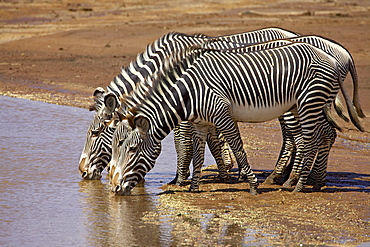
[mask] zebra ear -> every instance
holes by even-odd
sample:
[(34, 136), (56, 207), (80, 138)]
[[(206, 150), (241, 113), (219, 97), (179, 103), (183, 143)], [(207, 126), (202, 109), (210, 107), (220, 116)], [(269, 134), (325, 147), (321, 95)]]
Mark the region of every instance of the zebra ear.
[(105, 92), (105, 90), (101, 87), (97, 87), (94, 92), (93, 95), (94, 97), (98, 97), (102, 96)]
[(143, 134), (145, 134), (149, 131), (150, 127), (150, 123), (148, 119), (147, 118), (142, 116), (139, 116), (135, 118), (133, 122), (134, 122), (134, 126), (138, 127)]
[(93, 94), (94, 99), (95, 103), (89, 106), (89, 111), (98, 111), (98, 107), (97, 104), (98, 98), (100, 98), (105, 92), (105, 90), (101, 87), (97, 87), (99, 88), (96, 88)]
[(104, 103), (110, 113), (114, 112), (116, 108), (119, 104), (118, 103), (117, 97), (114, 94), (110, 93), (111, 94), (107, 94), (104, 98)]

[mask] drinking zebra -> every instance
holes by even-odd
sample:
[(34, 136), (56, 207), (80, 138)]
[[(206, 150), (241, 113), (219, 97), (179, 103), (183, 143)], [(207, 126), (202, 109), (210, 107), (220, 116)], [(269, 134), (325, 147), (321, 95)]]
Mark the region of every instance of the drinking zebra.
[[(96, 111), (94, 118), (88, 129), (84, 148), (80, 157), (79, 168), (81, 176), (85, 179), (101, 179), (101, 173), (108, 164), (112, 154), (111, 142), (116, 120), (115, 109), (104, 106), (104, 96), (111, 93), (115, 95), (119, 98), (130, 93), (143, 78), (155, 72), (161, 65), (164, 61), (164, 57), (172, 51), (168, 44), (178, 46), (182, 49), (195, 44), (199, 45), (208, 41), (215, 41), (207, 43), (210, 48), (229, 48), (233, 46), (239, 46), (246, 43), (256, 43), (270, 40), (298, 36), (293, 32), (278, 28), (267, 28), (259, 30), (226, 36), (214, 37), (209, 37), (200, 34), (192, 36), (179, 33), (173, 33), (167, 34), (154, 42), (153, 44), (147, 47), (146, 51), (138, 55), (135, 61), (131, 62), (129, 66), (123, 68), (120, 74), (116, 76), (107, 88), (107, 93), (100, 87), (94, 93), (95, 103), (90, 109)], [(175, 129), (175, 142), (177, 150), (181, 150), (186, 152), (178, 152), (178, 158), (177, 160), (179, 177), (183, 178), (184, 174), (181, 171), (181, 167), (188, 167), (192, 157), (191, 148), (189, 148), (189, 142), (178, 141), (189, 137), (185, 136), (188, 132), (189, 124), (185, 122)], [(222, 168), (222, 159), (219, 154), (218, 144), (209, 143), (217, 164)], [(220, 43), (227, 40), (227, 45)], [(110, 126), (105, 126), (108, 121)], [(207, 140), (215, 140), (213, 137)], [(196, 164), (202, 161), (194, 161)]]
[[(169, 132), (182, 121), (187, 120), (197, 123), (213, 124), (223, 135), (232, 149), (238, 163), (241, 179), (248, 178), (251, 194), (257, 194), (258, 182), (247, 160), (235, 121), (261, 122), (276, 118), (290, 110), (299, 116), (303, 141), (296, 143), (297, 149), (302, 150), (304, 156), (302, 173), (294, 191), (301, 191), (317, 150), (317, 144), (322, 139), (330, 139), (321, 135), (331, 136), (335, 131), (324, 115), (324, 106), (332, 102), (342, 84), (336, 60), (321, 50), (307, 43), (294, 43), (276, 48), (246, 53), (223, 52), (212, 50), (192, 48), (187, 53), (197, 55), (174, 58), (173, 64), (177, 65), (181, 63), (189, 64), (188, 60), (195, 61), (175, 83), (168, 79), (171, 73), (167, 70), (157, 72), (163, 76), (147, 78), (148, 83), (138, 87), (125, 99), (124, 104), (129, 110), (125, 116), (132, 129), (122, 143), (112, 143), (119, 146), (119, 152), (111, 162), (110, 174), (113, 191), (117, 194), (127, 195), (154, 165), (158, 153), (155, 149)], [(193, 175), (191, 188), (196, 191), (199, 182), (200, 166)], [(347, 109), (352, 108), (346, 97)], [(141, 93), (150, 88), (144, 97)], [(176, 71), (175, 67), (170, 66), (170, 70)], [(323, 124), (317, 126), (318, 121)]]

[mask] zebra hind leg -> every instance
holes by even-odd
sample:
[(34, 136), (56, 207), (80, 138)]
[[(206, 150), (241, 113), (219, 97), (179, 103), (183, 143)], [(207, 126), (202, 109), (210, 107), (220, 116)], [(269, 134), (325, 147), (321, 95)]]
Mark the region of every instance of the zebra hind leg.
[(248, 162), (246, 154), (243, 148), (242, 140), (241, 139), (239, 130), (237, 124), (230, 118), (224, 118), (219, 120), (223, 122), (221, 122), (217, 125), (216, 125), (218, 129), (223, 135), (230, 146), (233, 152), (238, 164), (239, 170), (239, 176), (238, 181), (242, 182), (246, 179), (248, 180), (250, 187), (250, 195), (254, 195), (258, 194), (257, 188), (258, 186), (258, 180), (251, 168)]
[[(283, 187), (290, 188), (298, 182), (301, 172), (305, 145), (304, 144), (304, 140), (302, 136), (302, 129), (299, 121), (295, 118), (293, 114), (287, 113), (283, 115), (286, 128), (286, 130), (283, 134), (290, 151), (290, 162), (289, 167), (291, 167), (290, 175), (287, 180), (283, 183)], [(287, 167), (285, 164), (285, 168)]]
[(220, 138), (214, 126), (210, 126), (209, 128), (209, 132), (207, 136), (207, 142), (210, 150), (216, 162), (219, 172), (219, 177), (222, 182), (229, 183), (230, 179), (228, 172), (228, 168), (222, 155), (224, 144), (225, 146), (225, 140)]
[(335, 141), (337, 135), (333, 125), (329, 122), (331, 124), (324, 123), (322, 130), (323, 138), (321, 142), (315, 162), (307, 179), (306, 185), (313, 185), (313, 191), (320, 191), (322, 187), (326, 186), (326, 178), (327, 164), (329, 155), (331, 148)]

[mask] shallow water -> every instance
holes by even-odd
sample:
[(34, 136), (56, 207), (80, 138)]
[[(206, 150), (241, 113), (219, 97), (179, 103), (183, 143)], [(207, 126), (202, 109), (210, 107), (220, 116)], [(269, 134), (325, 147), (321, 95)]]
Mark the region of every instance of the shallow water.
[[(78, 172), (78, 160), (84, 144), (86, 131), (94, 114), (85, 109), (55, 105), (22, 99), (0, 96), (0, 153), (1, 157), (0, 202), (0, 246), (40, 246), (44, 245), (53, 246), (67, 245), (80, 246), (139, 246), (158, 245), (165, 246), (176, 245), (171, 239), (169, 226), (165, 223), (158, 225), (144, 223), (141, 219), (145, 212), (154, 210), (157, 202), (157, 194), (161, 191), (159, 187), (170, 181), (174, 177), (176, 160), (172, 134), (164, 140), (162, 152), (155, 167), (146, 177), (145, 186), (134, 188), (132, 197), (113, 196), (109, 191), (108, 182), (105, 177), (100, 181), (83, 181)], [(208, 152), (206, 164), (214, 163)]]
[[(0, 246), (152, 246), (178, 246), (185, 243), (175, 233), (180, 231), (171, 215), (160, 218), (159, 222), (151, 222), (144, 219), (148, 212), (156, 212), (159, 201), (158, 194), (161, 186), (172, 180), (175, 174), (176, 155), (173, 144), (173, 135), (169, 135), (162, 143), (162, 152), (153, 170), (147, 174), (144, 186), (134, 188), (132, 197), (116, 196), (109, 191), (109, 185), (104, 173), (102, 180), (96, 181), (85, 181), (81, 179), (78, 170), (79, 157), (84, 145), (86, 130), (94, 114), (85, 109), (62, 106), (27, 100), (0, 96), (0, 153), (1, 157), (0, 196)], [(216, 243), (220, 245), (257, 246), (268, 246), (268, 234), (234, 225), (217, 226), (217, 216), (212, 213), (202, 213), (200, 222), (189, 222), (200, 226), (201, 231), (212, 232), (213, 226), (220, 229)], [(213, 164), (214, 160), (207, 152), (205, 165)], [(210, 243), (205, 240), (202, 244)]]

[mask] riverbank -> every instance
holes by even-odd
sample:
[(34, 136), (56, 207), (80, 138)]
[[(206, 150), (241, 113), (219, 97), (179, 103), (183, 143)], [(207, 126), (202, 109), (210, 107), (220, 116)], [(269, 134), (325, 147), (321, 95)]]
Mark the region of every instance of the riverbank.
[[(262, 1), (224, 1), (200, 3), (191, 0), (181, 4), (176, 1), (157, 1), (150, 3), (127, 1), (121, 5), (106, 0), (102, 1), (80, 1), (79, 5), (63, 1), (53, 4), (41, 1), (24, 4), (16, 1), (0, 3), (0, 33), (0, 94), (64, 105), (86, 108), (92, 103), (91, 94), (97, 86), (107, 86), (114, 77), (119, 74), (121, 66), (126, 66), (151, 42), (170, 31), (190, 33), (203, 33), (213, 36), (229, 34), (273, 26), (277, 26), (304, 34), (315, 34), (330, 38), (345, 46), (354, 57), (360, 81), (359, 87), (361, 103), (365, 112), (370, 116), (370, 5), (364, 1)], [(289, 244), (298, 243), (352, 246), (370, 239), (370, 175), (368, 167), (370, 158), (370, 132), (360, 133), (353, 126), (338, 119), (339, 124), (344, 127), (344, 132), (340, 133), (331, 152), (328, 169), (328, 185), (322, 192), (293, 194), (288, 191), (281, 190), (279, 186), (261, 186), (261, 195), (250, 197), (247, 184), (226, 184), (214, 183), (212, 176), (206, 177), (201, 186), (201, 193), (191, 194), (176, 186), (165, 186), (158, 208), (158, 214), (148, 212), (145, 217), (153, 223), (167, 215), (171, 215), (169, 220), (180, 238), (190, 245), (217, 243), (216, 238), (225, 225), (232, 225), (243, 230), (246, 226), (262, 229), (256, 236), (271, 243)], [(240, 124), (241, 135), (252, 166), (263, 182), (266, 172), (273, 169), (281, 144), (281, 134), (277, 120), (261, 124)], [(201, 214), (209, 215), (214, 227), (207, 232), (207, 237), (198, 235), (204, 232), (199, 224), (188, 222), (198, 222)], [(370, 131), (370, 119), (366, 118), (361, 121), (366, 130)], [(348, 77), (345, 84), (351, 89), (351, 82)], [(212, 175), (214, 171), (210, 169), (203, 173)]]

